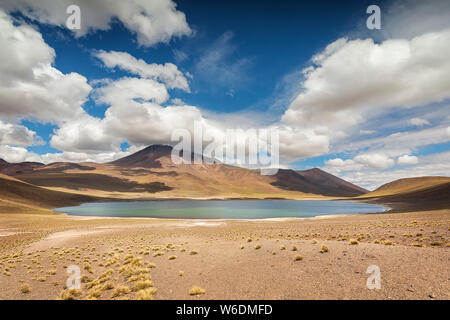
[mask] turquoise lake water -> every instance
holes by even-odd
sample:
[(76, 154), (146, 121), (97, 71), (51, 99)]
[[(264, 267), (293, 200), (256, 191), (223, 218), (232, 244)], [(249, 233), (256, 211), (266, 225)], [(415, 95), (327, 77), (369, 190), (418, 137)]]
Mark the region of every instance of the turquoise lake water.
[(386, 210), (383, 206), (349, 201), (298, 200), (228, 200), (224, 201), (216, 200), (165, 200), (162, 201), (105, 202), (86, 203), (79, 206), (59, 208), (54, 211), (62, 212), (70, 215), (85, 216), (120, 217), (137, 217), (170, 218), (209, 219), (255, 219), (297, 217), (313, 217), (317, 216), (359, 213), (371, 213), (382, 212)]

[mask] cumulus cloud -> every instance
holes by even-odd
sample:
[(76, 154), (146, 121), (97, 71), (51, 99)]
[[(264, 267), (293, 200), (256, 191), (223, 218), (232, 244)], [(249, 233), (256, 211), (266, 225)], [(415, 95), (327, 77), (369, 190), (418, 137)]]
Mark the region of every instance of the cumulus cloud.
[(29, 152), (26, 148), (7, 145), (0, 145), (0, 158), (8, 162), (13, 163), (28, 161), (39, 162), (40, 160), (40, 156), (32, 152)]
[(421, 127), (426, 125), (430, 125), (430, 122), (427, 120), (422, 118), (416, 117), (411, 119), (410, 118), (409, 122), (411, 125)]
[(0, 59), (0, 111), (0, 117), (14, 119), (21, 118), (36, 119), (40, 121), (57, 123), (69, 119), (75, 119), (83, 113), (81, 106), (86, 99), (91, 89), (86, 78), (76, 73), (64, 74), (52, 66), (55, 56), (54, 50), (45, 43), (40, 33), (29, 26), (24, 24), (15, 24), (9, 15), (0, 10)]
[(373, 154), (362, 154), (355, 157), (354, 160), (357, 163), (359, 163), (371, 168), (384, 169), (394, 165), (395, 164), (394, 160), (383, 154), (371, 153)]
[(0, 144), (3, 145), (28, 146), (30, 146), (36, 143), (41, 141), (36, 135), (34, 131), (30, 130), (24, 126), (12, 123), (6, 123), (0, 120)]
[[(397, 179), (413, 177), (428, 176), (448, 176), (448, 172), (450, 172), (450, 152), (443, 152), (424, 156), (420, 156), (417, 164), (413, 164), (406, 167), (399, 167), (381, 171), (377, 169), (372, 169), (368, 168), (360, 170), (354, 170), (345, 172), (339, 175), (341, 178), (371, 190), (375, 189), (383, 184)], [(333, 168), (324, 168), (328, 170)], [(331, 169), (330, 172), (334, 172)]]
[(39, 156), (40, 162), (47, 164), (55, 162), (92, 162), (101, 163), (113, 161), (120, 158), (131, 154), (132, 152), (128, 151), (106, 152), (87, 153), (81, 152), (70, 152), (72, 151), (57, 153), (50, 153), (44, 154)]
[(373, 130), (360, 130), (360, 134), (363, 135), (369, 135), (375, 133), (375, 131)]
[(192, 129), (195, 121), (204, 121), (200, 110), (194, 106), (178, 105), (161, 106), (170, 98), (163, 84), (151, 79), (133, 78), (124, 77), (112, 82), (108, 82), (95, 90), (96, 101), (110, 105), (102, 119), (92, 117), (86, 114), (78, 119), (63, 124), (55, 132), (50, 142), (52, 146), (60, 150), (78, 152), (93, 153), (97, 151), (119, 151), (121, 143), (125, 141), (133, 145), (147, 145), (157, 143), (171, 143), (171, 133), (178, 128)]
[[(405, 142), (412, 147), (419, 145), (444, 142), (448, 139), (442, 133), (442, 128), (435, 128), (419, 133), (405, 132), (390, 136), (370, 139), (358, 139), (357, 131), (361, 137), (375, 132), (362, 127), (365, 123), (377, 117), (381, 119), (384, 114), (396, 108), (408, 108), (422, 106), (449, 98), (450, 94), (450, 62), (447, 58), (450, 54), (450, 28), (417, 36), (411, 39), (389, 39), (377, 44), (371, 39), (360, 39), (350, 40), (342, 37), (329, 45), (311, 59), (312, 64), (303, 70), (303, 78), (300, 91), (291, 102), (281, 119), (283, 124), (299, 131), (307, 131), (324, 135), (322, 150), (337, 152), (349, 150), (395, 148), (399, 149), (397, 144)], [(425, 119), (418, 118), (412, 121), (417, 127), (428, 124)], [(394, 160), (386, 161), (382, 166), (390, 165)]]
[(150, 79), (145, 79), (125, 77), (118, 80), (107, 83), (108, 84), (97, 89), (96, 88), (95, 97), (98, 102), (112, 105), (114, 104), (125, 103), (132, 100), (150, 101), (159, 104), (165, 103), (169, 96), (166, 87), (160, 83)]
[(172, 37), (179, 37), (192, 34), (186, 19), (185, 14), (176, 9), (176, 4), (170, 0), (146, 0), (118, 1), (98, 0), (94, 1), (86, 0), (61, 0), (57, 1), (47, 0), (36, 1), (32, 0), (1, 0), (0, 7), (9, 12), (19, 11), (29, 18), (38, 21), (42, 23), (65, 27), (68, 16), (66, 10), (69, 5), (79, 5), (81, 12), (81, 30), (74, 30), (76, 36), (82, 36), (88, 33), (98, 30), (109, 30), (115, 19), (119, 21), (129, 30), (137, 35), (137, 39), (140, 44), (144, 46), (151, 46), (161, 42), (166, 43), (170, 41)]
[(348, 151), (353, 151), (362, 149), (379, 150), (384, 150), (385, 154), (389, 150), (397, 150), (398, 152), (391, 153), (391, 156), (398, 156), (406, 153), (405, 150), (413, 150), (426, 145), (446, 143), (446, 142), (450, 141), (450, 137), (447, 127), (438, 126), (436, 127), (413, 131), (398, 132), (385, 136), (351, 142), (338, 146), (335, 151), (339, 152)]
[(190, 91), (188, 81), (181, 71), (178, 70), (177, 66), (171, 63), (159, 64), (152, 63), (150, 64), (146, 63), (143, 59), (137, 59), (128, 53), (126, 52), (109, 51), (99, 50), (93, 54), (98, 58), (109, 68), (119, 68), (140, 76), (140, 77), (158, 80), (166, 84), (169, 89), (178, 88), (188, 92)]
[(337, 172), (357, 170), (361, 170), (365, 168), (380, 169), (385, 169), (394, 165), (395, 161), (391, 158), (385, 154), (381, 153), (364, 153), (357, 156), (351, 159), (344, 160), (340, 158), (330, 159), (325, 162), (326, 167), (333, 172)]
[(407, 165), (416, 164), (418, 163), (418, 159), (416, 156), (404, 155), (397, 159), (397, 164), (400, 165)]
[(450, 97), (450, 63), (448, 57), (450, 53), (450, 30), (420, 35), (410, 40), (402, 39), (387, 40), (378, 45), (372, 39), (358, 40), (339, 39), (331, 44), (322, 52), (312, 59), (314, 65), (305, 71), (304, 91), (297, 96), (283, 116), (283, 120), (290, 124), (303, 125), (313, 123), (329, 123), (341, 115), (350, 116), (350, 118), (338, 118), (347, 124), (357, 123), (359, 119), (351, 116), (355, 112), (360, 115), (378, 109), (397, 107), (411, 107), (445, 99)]
[(305, 130), (288, 126), (276, 126), (279, 136), (279, 141), (280, 153), (283, 158), (290, 160), (307, 157), (323, 155), (328, 152), (329, 139), (327, 135), (315, 132), (311, 130)]

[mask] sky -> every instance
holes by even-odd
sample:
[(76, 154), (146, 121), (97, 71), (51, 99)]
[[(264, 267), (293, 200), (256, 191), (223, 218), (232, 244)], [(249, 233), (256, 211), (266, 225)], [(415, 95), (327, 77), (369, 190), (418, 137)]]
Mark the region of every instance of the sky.
[[(172, 144), (171, 133), (178, 128), (192, 129), (195, 121), (219, 134), (230, 128), (276, 128), (279, 133), (281, 166), (300, 170), (318, 167), (349, 181), (370, 189), (399, 178), (430, 175), (450, 175), (450, 6), (449, 1), (249, 1), (152, 0), (114, 1), (62, 0), (58, 1), (0, 0), (0, 158), (10, 162), (35, 161), (47, 163), (58, 161), (80, 162), (85, 161), (107, 162), (127, 155), (155, 143)], [(67, 27), (67, 7), (73, 4), (80, 6), (81, 29), (72, 30)], [(380, 9), (381, 29), (367, 29), (367, 6), (377, 4)]]

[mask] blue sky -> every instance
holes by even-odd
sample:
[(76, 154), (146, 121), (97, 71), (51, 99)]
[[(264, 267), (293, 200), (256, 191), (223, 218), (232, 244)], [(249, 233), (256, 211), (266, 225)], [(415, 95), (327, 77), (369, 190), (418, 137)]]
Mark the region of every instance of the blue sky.
[[(0, 95), (6, 95), (0, 105), (0, 157), (10, 161), (108, 161), (127, 154), (152, 143), (168, 143), (168, 132), (176, 126), (189, 126), (188, 119), (199, 119), (218, 130), (230, 127), (278, 127), (281, 131), (280, 153), (282, 166), (300, 169), (319, 167), (358, 184), (371, 188), (400, 177), (415, 175), (448, 175), (450, 128), (450, 83), (449, 64), (446, 60), (450, 8), (444, 0), (426, 4), (416, 1), (380, 1), (382, 27), (379, 31), (366, 28), (366, 9), (373, 1), (245, 1), (175, 1), (167, 0), (159, 7), (139, 1), (126, 10), (119, 6), (90, 7), (89, 1), (71, 1), (81, 6), (82, 30), (74, 32), (65, 26), (65, 0), (56, 5), (27, 0), (15, 1), (1, 0), (3, 46), (11, 47), (0, 67), (5, 79), (0, 84)], [(158, 18), (149, 29), (141, 19), (132, 23), (129, 12)], [(8, 33), (23, 32), (20, 45), (10, 45)], [(42, 67), (44, 76), (35, 75)]]

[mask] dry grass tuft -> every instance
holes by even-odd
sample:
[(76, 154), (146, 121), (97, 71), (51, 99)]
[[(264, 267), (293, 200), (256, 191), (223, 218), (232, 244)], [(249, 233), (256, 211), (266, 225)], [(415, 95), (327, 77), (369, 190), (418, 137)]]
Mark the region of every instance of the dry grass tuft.
[(31, 292), (31, 288), (29, 284), (25, 283), (26, 284), (23, 284), (21, 288), (21, 292), (25, 294)]
[(295, 256), (295, 261), (299, 261), (303, 259), (303, 256), (302, 256), (298, 254), (298, 255)]
[(64, 290), (62, 291), (60, 295), (60, 298), (63, 300), (76, 300), (74, 299), (82, 295), (82, 291), (80, 289), (76, 289), (72, 288), (74, 289)]
[(122, 296), (127, 294), (131, 292), (131, 290), (126, 286), (118, 286), (114, 291), (112, 295), (113, 298), (116, 297)]
[(147, 279), (143, 279), (136, 282), (132, 289), (133, 291), (137, 291), (141, 290), (146, 289), (153, 286), (153, 284), (151, 280)]
[(147, 288), (145, 289), (139, 290), (136, 294), (136, 300), (153, 300), (153, 296), (156, 292), (157, 291), (156, 288)]
[(197, 286), (192, 287), (189, 291), (189, 295), (196, 295), (205, 294), (206, 292), (207, 291)]

